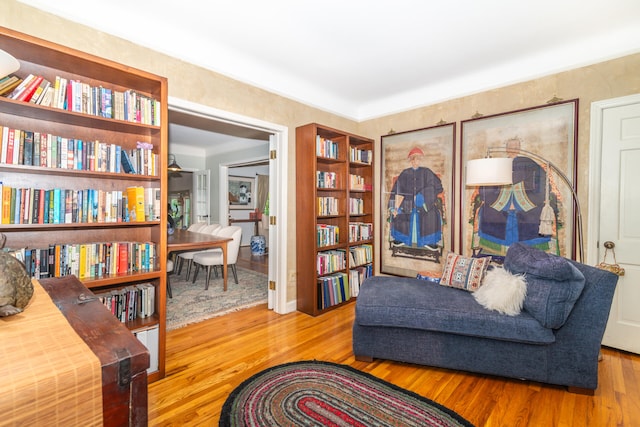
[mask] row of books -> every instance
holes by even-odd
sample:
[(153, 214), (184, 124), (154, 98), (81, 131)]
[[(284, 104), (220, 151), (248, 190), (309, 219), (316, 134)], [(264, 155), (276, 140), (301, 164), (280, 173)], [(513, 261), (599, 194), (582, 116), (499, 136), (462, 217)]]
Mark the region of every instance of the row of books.
[(325, 276), (318, 279), (318, 301), (319, 309), (324, 309), (337, 304), (341, 303), (350, 299), (352, 295), (349, 283), (348, 276), (344, 273), (337, 273), (329, 276)]
[(349, 225), (349, 242), (356, 242), (365, 240), (369, 240), (373, 238), (373, 223), (355, 222), (350, 222)]
[(337, 273), (318, 278), (318, 301), (319, 309), (324, 309), (348, 300), (353, 297), (357, 297), (362, 284), (366, 278), (373, 276), (373, 265), (370, 264), (349, 270), (348, 276), (346, 273)]
[(132, 321), (138, 318), (146, 318), (152, 316), (155, 312), (155, 287), (150, 283), (143, 283), (123, 288), (95, 294), (107, 309), (117, 318), (122, 322)]
[(349, 283), (352, 297), (357, 297), (362, 284), (366, 278), (373, 276), (373, 264), (367, 264), (349, 270)]
[(145, 143), (139, 142), (137, 148), (129, 150), (123, 149), (120, 145), (106, 143), (98, 141), (86, 141), (33, 131), (17, 129), (0, 125), (0, 163), (54, 168), (118, 173), (122, 172), (142, 175), (157, 176), (159, 160), (157, 155)]
[(352, 215), (360, 215), (364, 214), (364, 200), (360, 198), (350, 198), (349, 201), (349, 213)]
[(317, 215), (321, 216), (325, 216), (338, 215), (339, 213), (339, 200), (334, 197), (317, 197)]
[(359, 163), (370, 164), (372, 163), (372, 150), (365, 150), (355, 147), (350, 147), (350, 161)]
[(99, 242), (97, 243), (71, 244), (51, 244), (45, 248), (23, 248), (12, 251), (14, 256), (23, 261), (29, 275), (37, 279), (42, 278), (74, 275), (81, 280), (129, 274), (155, 270), (157, 252), (156, 242)]
[(0, 79), (0, 96), (5, 96), (11, 93), (18, 85), (22, 83), (22, 79), (14, 75), (9, 75)]
[(129, 187), (125, 190), (105, 190), (93, 189), (77, 190), (56, 188), (47, 190), (34, 188), (15, 188), (0, 182), (0, 192), (2, 199), (0, 206), (0, 220), (2, 224), (62, 224), (85, 223), (139, 222), (160, 220), (161, 213), (160, 198), (160, 187), (144, 188), (140, 186)]
[(317, 246), (320, 247), (334, 245), (339, 243), (339, 227), (334, 225), (324, 224), (317, 224)]
[(88, 83), (57, 76), (51, 81), (42, 76), (29, 74), (12, 91), (5, 94), (8, 98), (30, 103), (74, 112), (156, 126), (160, 126), (161, 110), (161, 104), (158, 100), (133, 90), (120, 91), (100, 86), (92, 86)]
[(346, 251), (343, 249), (338, 249), (336, 250), (325, 251), (317, 253), (317, 260), (316, 271), (319, 276), (337, 272), (337, 271), (346, 269)]
[(372, 245), (365, 244), (354, 247), (349, 247), (349, 266), (351, 267), (364, 265), (373, 262), (373, 249)]
[(337, 175), (335, 172), (323, 171), (317, 171), (317, 188), (328, 188), (333, 189), (337, 188)]
[(350, 174), (350, 187), (348, 187), (352, 190), (357, 190), (361, 191), (365, 190), (365, 178), (359, 175), (354, 174)]
[(339, 158), (338, 157), (338, 144), (332, 140), (316, 135), (316, 156), (335, 159)]

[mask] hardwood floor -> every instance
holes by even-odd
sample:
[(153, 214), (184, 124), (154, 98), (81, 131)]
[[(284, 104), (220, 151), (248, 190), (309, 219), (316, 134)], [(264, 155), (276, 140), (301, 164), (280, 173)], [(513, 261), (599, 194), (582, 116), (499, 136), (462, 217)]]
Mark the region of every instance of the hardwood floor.
[(239, 252), (237, 262), (237, 266), (266, 274), (268, 273), (268, 254), (262, 255), (252, 255), (250, 246), (241, 246)]
[(640, 426), (640, 356), (603, 347), (603, 359), (599, 364), (599, 386), (593, 397), (569, 393), (564, 388), (534, 383), (380, 360), (369, 363), (355, 361), (351, 349), (351, 330), (355, 304), (351, 303), (316, 318), (298, 312), (280, 315), (268, 310), (263, 305), (167, 332), (167, 377), (149, 386), (149, 426), (217, 425), (221, 408), (229, 393), (246, 378), (273, 365), (294, 361), (314, 359), (347, 364), (438, 402), (456, 411), (478, 427), (483, 426)]

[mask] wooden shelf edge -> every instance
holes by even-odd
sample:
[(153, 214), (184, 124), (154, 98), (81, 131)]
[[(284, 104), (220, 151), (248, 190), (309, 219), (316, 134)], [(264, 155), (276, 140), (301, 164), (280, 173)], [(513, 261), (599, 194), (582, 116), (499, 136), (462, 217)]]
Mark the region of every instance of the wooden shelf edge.
[(158, 279), (167, 273), (163, 270), (154, 270), (152, 271), (123, 275), (89, 279), (80, 279), (85, 286), (90, 289), (121, 285), (129, 283), (146, 281)]

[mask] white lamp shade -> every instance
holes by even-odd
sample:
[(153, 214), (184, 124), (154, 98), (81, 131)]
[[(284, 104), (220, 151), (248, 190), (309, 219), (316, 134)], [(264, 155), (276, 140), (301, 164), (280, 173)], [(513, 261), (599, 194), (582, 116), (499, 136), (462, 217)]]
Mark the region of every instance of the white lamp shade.
[(18, 70), (20, 66), (18, 60), (8, 53), (1, 49), (0, 50), (0, 78), (3, 78), (12, 73)]
[(466, 182), (466, 186), (496, 186), (512, 184), (512, 158), (481, 158), (467, 161)]

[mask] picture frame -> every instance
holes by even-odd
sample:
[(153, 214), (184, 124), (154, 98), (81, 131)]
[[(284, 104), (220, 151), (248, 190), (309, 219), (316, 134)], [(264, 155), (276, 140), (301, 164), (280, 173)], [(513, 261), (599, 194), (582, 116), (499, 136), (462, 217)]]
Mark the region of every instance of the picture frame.
[[(453, 232), (454, 193), (456, 124), (452, 123), (381, 136), (381, 145), (380, 218), (381, 222), (380, 257), (381, 273), (410, 277), (423, 276), (437, 278), (441, 276), (447, 250), (452, 250)], [(415, 192), (408, 182), (416, 178), (419, 187)]]
[(255, 178), (251, 177), (235, 176), (228, 176), (228, 191), (229, 209), (236, 210), (243, 210), (241, 209), (251, 210), (255, 210), (255, 199), (254, 195), (255, 187)]
[[(578, 98), (494, 115), (470, 119), (461, 122), (461, 172), (459, 193), (461, 200), (459, 251), (463, 256), (477, 256), (490, 255), (499, 262), (504, 259), (509, 246), (516, 241), (562, 256), (576, 258), (576, 214), (571, 190), (549, 164), (533, 158), (525, 153), (507, 154), (507, 147), (517, 147), (538, 156), (558, 168), (575, 186), (577, 173)], [(514, 185), (485, 187), (466, 186), (466, 161), (487, 157), (488, 149), (503, 151), (490, 157), (514, 157), (513, 170)], [(540, 217), (546, 204), (553, 209), (553, 231), (549, 234), (540, 234)]]

